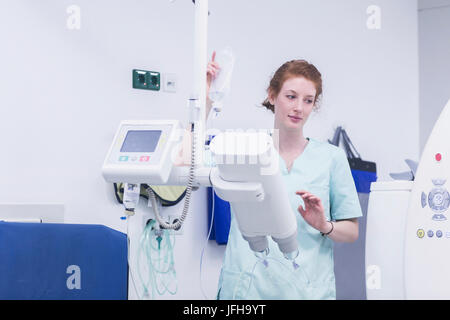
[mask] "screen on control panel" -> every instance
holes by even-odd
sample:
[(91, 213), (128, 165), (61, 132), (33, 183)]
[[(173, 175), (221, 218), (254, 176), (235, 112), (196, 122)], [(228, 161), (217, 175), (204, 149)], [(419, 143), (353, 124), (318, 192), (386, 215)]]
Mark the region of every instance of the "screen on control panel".
[(120, 150), (120, 152), (154, 152), (160, 138), (162, 130), (130, 130), (127, 134)]

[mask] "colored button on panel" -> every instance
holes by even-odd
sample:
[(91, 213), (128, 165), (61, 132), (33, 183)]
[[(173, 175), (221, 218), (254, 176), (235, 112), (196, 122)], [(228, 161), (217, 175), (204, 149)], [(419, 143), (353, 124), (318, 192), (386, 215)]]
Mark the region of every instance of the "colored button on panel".
[(418, 229), (417, 231), (417, 235), (419, 238), (423, 238), (425, 234), (425, 231), (422, 229)]
[(139, 161), (142, 162), (148, 162), (150, 158), (150, 156), (141, 156)]
[(427, 233), (428, 237), (430, 237), (430, 238), (434, 236), (434, 232), (431, 230), (430, 229)]
[(441, 238), (443, 234), (441, 230), (437, 230), (436, 232), (436, 236), (439, 238)]
[(120, 156), (119, 159), (119, 161), (128, 161), (128, 158), (130, 157), (126, 156)]

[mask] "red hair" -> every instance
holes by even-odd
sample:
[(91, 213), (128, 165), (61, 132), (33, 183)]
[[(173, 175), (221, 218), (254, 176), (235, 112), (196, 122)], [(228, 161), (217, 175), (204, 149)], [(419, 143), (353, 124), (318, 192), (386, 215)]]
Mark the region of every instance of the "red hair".
[[(316, 90), (316, 95), (314, 101), (314, 105), (316, 105), (322, 94), (322, 79), (321, 74), (315, 66), (311, 64), (304, 60), (293, 60), (285, 63), (276, 71), (270, 82), (267, 92), (269, 95), (273, 95), (278, 96), (285, 81), (290, 78), (295, 77), (302, 77), (314, 83)], [(268, 98), (261, 104), (273, 112), (275, 112), (275, 106), (270, 103), (269, 98)]]

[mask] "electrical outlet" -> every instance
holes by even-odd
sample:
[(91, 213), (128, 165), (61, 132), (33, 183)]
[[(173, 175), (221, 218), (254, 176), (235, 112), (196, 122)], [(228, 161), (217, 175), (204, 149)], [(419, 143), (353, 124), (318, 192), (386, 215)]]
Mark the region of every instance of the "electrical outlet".
[(132, 76), (133, 74), (133, 88), (140, 89), (159, 91), (160, 89), (160, 73), (158, 72), (142, 70), (133, 69)]
[(150, 90), (154, 90), (159, 91), (160, 89), (160, 73), (158, 72), (149, 71), (148, 74), (149, 74), (149, 78), (148, 89)]

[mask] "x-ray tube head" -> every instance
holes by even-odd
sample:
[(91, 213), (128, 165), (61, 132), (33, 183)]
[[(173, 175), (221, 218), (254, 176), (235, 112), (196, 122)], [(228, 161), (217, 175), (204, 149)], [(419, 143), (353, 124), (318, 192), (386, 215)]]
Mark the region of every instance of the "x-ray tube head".
[(218, 134), (211, 142), (210, 148), (217, 165), (211, 172), (211, 182), (218, 196), (224, 200), (229, 201), (242, 235), (254, 252), (262, 252), (268, 249), (268, 236), (272, 237), (287, 259), (298, 256), (297, 229), (297, 223), (295, 214), (291, 208), (287, 190), (279, 170), (279, 153), (275, 150), (272, 138), (266, 132), (240, 132), (226, 132)]

